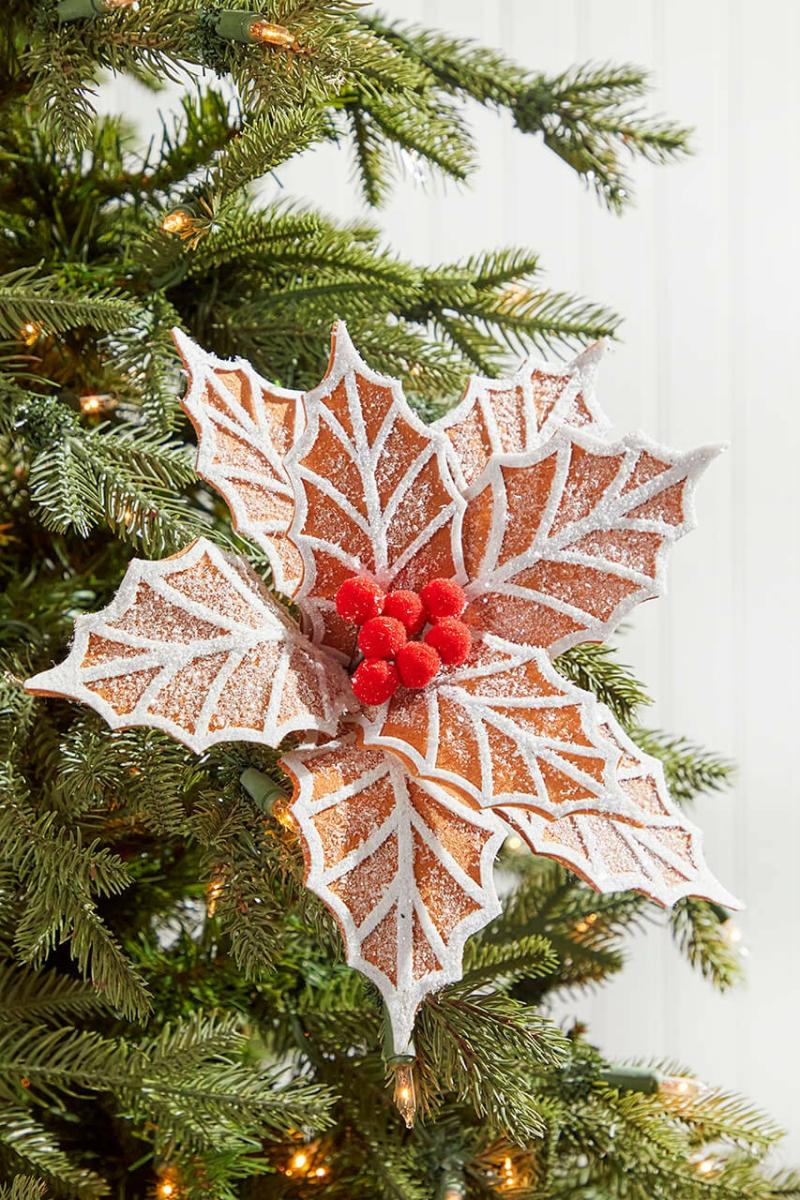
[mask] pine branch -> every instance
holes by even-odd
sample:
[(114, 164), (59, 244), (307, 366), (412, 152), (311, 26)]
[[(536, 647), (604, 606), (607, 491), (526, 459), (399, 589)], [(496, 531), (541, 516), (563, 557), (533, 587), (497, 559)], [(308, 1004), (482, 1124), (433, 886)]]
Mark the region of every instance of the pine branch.
[(241, 132), (218, 157), (209, 177), (208, 190), (213, 205), (232, 195), (244, 186), (278, 166), (326, 135), (328, 130), (323, 114), (303, 106), (282, 111), (271, 111), (244, 125)]
[(95, 1200), (108, 1195), (109, 1189), (105, 1181), (94, 1172), (75, 1164), (61, 1148), (46, 1128), (33, 1118), (29, 1109), (20, 1105), (0, 1101), (0, 1164), (7, 1165), (9, 1176), (16, 1171), (32, 1173), (16, 1175), (10, 1188), (0, 1187), (1, 1200), (42, 1200), (47, 1194), (47, 1185), (85, 1200)]
[(132, 321), (137, 314), (137, 307), (119, 291), (90, 289), (82, 289), (72, 286), (70, 295), (64, 295), (64, 280), (56, 276), (39, 276), (36, 268), (26, 268), (0, 275), (0, 334), (10, 337), (23, 338), (25, 327), (31, 324), (49, 332), (58, 333), (86, 325), (103, 330), (115, 329), (122, 323)]
[(95, 989), (77, 980), (49, 971), (36, 971), (24, 966), (1, 963), (0, 968), (0, 1021), (24, 1023), (41, 1023), (54, 1024), (96, 1013), (103, 1008), (102, 999)]
[(3, 857), (17, 875), (24, 890), (24, 908), (15, 932), (16, 950), (26, 963), (40, 967), (54, 948), (65, 941), (81, 973), (90, 976), (112, 1005), (130, 1017), (141, 1016), (148, 1010), (148, 998), (142, 979), (98, 914), (92, 896), (116, 896), (128, 885), (129, 875), (121, 860), (95, 842), (84, 847), (80, 835), (58, 827), (52, 813), (37, 816), (30, 807), (21, 781), (8, 768), (4, 769), (4, 798), (0, 807), (0, 829), (3, 845)]
[(625, 666), (617, 662), (615, 647), (603, 644), (586, 643), (575, 647), (559, 656), (555, 664), (558, 670), (578, 686), (594, 693), (600, 701), (608, 706), (621, 724), (629, 727), (640, 707), (651, 702), (640, 684)]
[(722, 992), (739, 981), (743, 974), (742, 960), (735, 947), (726, 940), (718, 909), (704, 900), (689, 898), (675, 906), (670, 915), (670, 921), (675, 941), (693, 967), (697, 969)]

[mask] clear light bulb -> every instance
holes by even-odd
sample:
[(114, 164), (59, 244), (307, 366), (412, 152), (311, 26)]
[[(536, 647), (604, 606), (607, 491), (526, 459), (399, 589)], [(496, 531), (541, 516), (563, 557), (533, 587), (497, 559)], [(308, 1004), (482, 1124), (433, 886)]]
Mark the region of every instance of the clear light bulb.
[(679, 1100), (696, 1100), (707, 1090), (706, 1085), (697, 1079), (683, 1076), (668, 1076), (660, 1079), (658, 1089), (660, 1094)]
[(179, 208), (166, 213), (160, 222), (160, 227), (163, 232), (170, 234), (176, 234), (180, 233), (189, 227), (192, 217), (186, 209)]
[(273, 23), (261, 17), (257, 17), (250, 24), (248, 30), (251, 40), (278, 47), (290, 49), (296, 49), (298, 44), (296, 36), (286, 27)]
[(416, 1114), (416, 1098), (413, 1062), (401, 1062), (396, 1065), (395, 1072), (394, 1102), (407, 1128), (413, 1128)]
[(80, 408), (82, 413), (86, 415), (93, 415), (108, 411), (116, 407), (117, 402), (111, 394), (85, 394), (80, 397)]

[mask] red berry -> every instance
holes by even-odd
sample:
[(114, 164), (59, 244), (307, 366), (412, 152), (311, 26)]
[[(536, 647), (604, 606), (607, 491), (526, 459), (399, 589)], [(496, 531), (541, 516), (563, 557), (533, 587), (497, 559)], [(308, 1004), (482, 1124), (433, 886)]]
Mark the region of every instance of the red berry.
[(466, 624), (456, 618), (443, 618), (429, 628), (425, 635), (425, 642), (436, 650), (444, 664), (454, 666), (462, 664), (467, 658), (471, 648), (472, 638), (470, 630)]
[(432, 580), (424, 586), (421, 592), (421, 597), (427, 613), (431, 619), (459, 616), (466, 606), (466, 598), (463, 590), (455, 581), (442, 578)]
[(392, 696), (399, 686), (398, 672), (393, 664), (383, 659), (365, 658), (356, 669), (351, 679), (353, 691), (360, 702), (366, 705), (381, 705)]
[(383, 615), (392, 617), (402, 622), (409, 637), (412, 637), (420, 631), (425, 623), (425, 611), (420, 595), (407, 589), (390, 592), (385, 598), (383, 610)]
[(353, 576), (344, 581), (337, 591), (335, 599), (337, 612), (344, 620), (360, 626), (370, 619), (381, 614), (383, 605), (384, 593), (378, 585), (366, 577)]
[(358, 647), (366, 658), (393, 658), (400, 649), (406, 642), (406, 630), (404, 624), (392, 617), (386, 615), (372, 618), (363, 625), (358, 636)]
[(400, 680), (405, 687), (418, 689), (423, 688), (432, 680), (437, 673), (441, 664), (439, 655), (433, 647), (423, 642), (412, 641), (407, 643), (398, 653), (396, 657), (396, 665)]

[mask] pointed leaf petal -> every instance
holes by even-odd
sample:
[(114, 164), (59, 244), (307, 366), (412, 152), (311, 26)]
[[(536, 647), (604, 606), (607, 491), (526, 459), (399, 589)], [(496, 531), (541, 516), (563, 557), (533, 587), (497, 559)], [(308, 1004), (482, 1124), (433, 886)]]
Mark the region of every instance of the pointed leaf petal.
[(631, 803), (615, 784), (615, 768), (620, 753), (596, 722), (596, 699), (558, 675), (544, 650), (518, 646), (489, 636), (475, 644), (466, 664), (441, 674), (423, 691), (400, 690), (382, 709), (365, 711), (358, 717), (365, 746), (381, 746), (401, 756), (416, 774), (461, 791), (470, 802), (484, 808), (509, 804), (530, 805), (550, 818), (592, 808), (603, 801), (612, 812), (631, 813)]
[(31, 679), (25, 684), (30, 693), (73, 698), (93, 707), (114, 728), (144, 725), (162, 729), (198, 752), (220, 741), (245, 740), (276, 746), (295, 729), (335, 732), (340, 715), (353, 701), (346, 676), (340, 667), (308, 643), (245, 561), (224, 553), (206, 539), (200, 539), (175, 556), (159, 561), (132, 560), (115, 599), (102, 612), (78, 617), (71, 654), (62, 664)]
[(352, 735), (321, 748), (288, 754), (281, 762), (294, 781), (294, 802), (291, 811), (301, 831), (306, 862), (306, 884), (331, 909), (341, 927), (349, 964), (366, 975), (380, 989), (391, 1019), (396, 1054), (407, 1050), (417, 1008), (426, 995), (461, 977), (463, 947), (468, 936), (488, 923), (501, 910), (492, 879), (492, 866), (504, 835), (503, 823), (489, 813), (474, 812), (449, 790), (410, 776), (395, 757), (380, 750), (359, 747)]
[(283, 464), (284, 457), (297, 440), (304, 424), (302, 393), (279, 388), (262, 379), (244, 359), (224, 361), (203, 350), (177, 328), (172, 334), (189, 376), (189, 387), (181, 403), (198, 436), (197, 473), (221, 494), (229, 508), (235, 528), (258, 544), (268, 555), (277, 589), (291, 597), (301, 581), (303, 567), (295, 546), (286, 536), (294, 510), (293, 491)]
[(546, 647), (553, 656), (582, 641), (603, 641), (625, 615), (637, 604), (665, 591), (666, 549), (694, 526), (693, 493), (695, 481), (719, 450), (711, 447), (680, 455), (656, 446), (637, 434), (611, 446), (564, 428), (539, 449), (527, 455), (495, 457), (470, 492), (462, 530), (469, 602), (463, 618), (466, 623), (515, 642)]
[(620, 748), (616, 779), (635, 809), (635, 822), (614, 817), (602, 807), (550, 821), (531, 810), (510, 807), (497, 810), (531, 847), (534, 852), (558, 860), (600, 892), (637, 890), (668, 908), (685, 896), (702, 897), (731, 909), (742, 906), (712, 875), (703, 856), (701, 831), (682, 813), (669, 796), (661, 762), (645, 754), (630, 740), (606, 708), (598, 704), (598, 718), (605, 733)]
[(445, 435), (431, 431), (410, 409), (397, 382), (372, 371), (358, 356), (341, 321), (335, 326), (331, 361), (325, 380), (305, 397), (307, 427), (285, 464), (296, 489), (297, 507), (290, 534), (302, 557), (306, 574), (296, 600), (309, 622), (313, 639), (348, 660), (354, 651), (355, 630), (338, 619), (333, 599), (342, 581), (352, 575), (368, 575), (385, 588), (418, 588), (434, 576), (463, 579), (463, 566), (455, 518), (463, 509), (463, 501), (451, 479), (446, 460)]
[(567, 364), (553, 365), (531, 356), (523, 362), (514, 376), (497, 380), (476, 376), (470, 378), (463, 400), (433, 425), (444, 431), (450, 442), (449, 459), (454, 478), (463, 491), (477, 481), (493, 455), (527, 452), (542, 444), (562, 426), (584, 428), (596, 435), (603, 435), (610, 424), (595, 399), (594, 379), (605, 345), (598, 341)]

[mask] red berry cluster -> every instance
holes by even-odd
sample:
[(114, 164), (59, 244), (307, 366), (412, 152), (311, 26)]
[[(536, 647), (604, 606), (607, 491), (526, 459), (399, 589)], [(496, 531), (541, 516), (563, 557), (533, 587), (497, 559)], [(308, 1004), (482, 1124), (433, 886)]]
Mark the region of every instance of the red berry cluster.
[[(351, 577), (340, 586), (335, 599), (337, 612), (346, 621), (359, 626), (358, 646), (364, 657), (351, 679), (355, 696), (366, 705), (379, 705), (389, 699), (400, 685), (414, 689), (424, 688), (434, 677), (442, 665), (456, 666), (464, 662), (471, 648), (471, 632), (458, 618), (467, 603), (463, 589), (453, 581), (442, 578), (432, 580), (418, 593), (408, 590), (399, 590), (385, 594), (377, 584), (365, 577)], [(426, 628), (422, 640), (411, 640)]]

